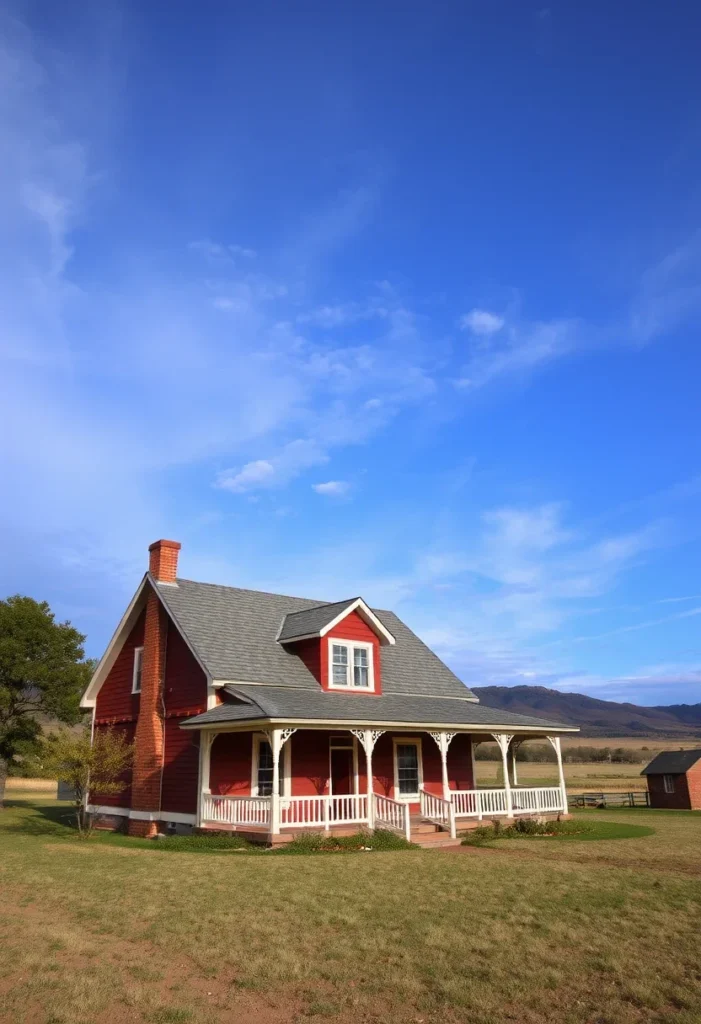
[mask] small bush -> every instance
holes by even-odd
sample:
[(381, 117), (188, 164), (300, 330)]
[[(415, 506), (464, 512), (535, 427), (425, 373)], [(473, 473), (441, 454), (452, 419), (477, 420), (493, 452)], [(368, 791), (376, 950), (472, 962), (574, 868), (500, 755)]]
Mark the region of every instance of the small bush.
[(415, 848), (415, 844), (408, 842), (405, 838), (387, 830), (377, 830), (373, 832), (361, 831), (348, 836), (335, 836), (317, 832), (303, 833), (280, 849), (279, 853), (300, 854), (338, 852), (346, 852), (408, 849)]
[(467, 833), (462, 840), (462, 845), (477, 846), (497, 839), (520, 838), (531, 836), (552, 836), (584, 833), (593, 831), (594, 826), (589, 823), (584, 823), (578, 820), (557, 820), (540, 822), (536, 819), (518, 819), (511, 825), (505, 826), (498, 820), (493, 821), (491, 825), (474, 829)]

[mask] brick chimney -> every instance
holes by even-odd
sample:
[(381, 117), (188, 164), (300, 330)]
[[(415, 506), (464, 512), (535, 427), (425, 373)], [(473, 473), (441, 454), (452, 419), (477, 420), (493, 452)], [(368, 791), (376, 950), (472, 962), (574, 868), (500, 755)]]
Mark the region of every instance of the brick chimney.
[[(139, 709), (135, 735), (135, 752), (132, 776), (132, 791), (131, 810), (153, 814), (160, 812), (161, 788), (164, 752), (163, 690), (168, 619), (160, 600), (153, 589), (149, 587), (146, 608)], [(153, 578), (163, 583), (175, 583), (180, 542), (160, 540), (149, 546), (149, 570)], [(158, 827), (157, 820), (129, 818), (129, 835), (148, 837), (155, 835)]]
[(149, 548), (149, 572), (157, 581), (165, 583), (175, 583), (177, 573), (178, 555), (181, 548), (181, 543), (171, 540), (161, 539), (151, 544)]

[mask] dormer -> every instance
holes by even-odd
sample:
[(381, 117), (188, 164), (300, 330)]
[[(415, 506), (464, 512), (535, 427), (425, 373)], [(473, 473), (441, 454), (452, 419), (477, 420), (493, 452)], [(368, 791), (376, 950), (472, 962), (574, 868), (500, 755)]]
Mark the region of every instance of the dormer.
[(317, 606), (286, 615), (276, 640), (292, 653), (300, 657), (324, 690), (349, 693), (382, 694), (380, 647), (395, 644), (395, 638), (361, 597)]

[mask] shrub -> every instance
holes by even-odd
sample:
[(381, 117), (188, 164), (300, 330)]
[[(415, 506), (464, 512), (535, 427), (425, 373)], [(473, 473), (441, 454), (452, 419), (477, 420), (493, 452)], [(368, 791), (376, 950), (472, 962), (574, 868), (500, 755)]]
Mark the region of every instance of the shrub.
[(478, 846), (497, 839), (520, 838), (531, 836), (551, 836), (591, 832), (594, 828), (593, 824), (572, 820), (539, 821), (536, 819), (518, 819), (511, 825), (505, 826), (498, 820), (493, 821), (491, 825), (477, 828), (465, 834), (462, 840), (462, 845)]
[(362, 831), (346, 836), (335, 836), (317, 832), (303, 833), (280, 849), (280, 853), (300, 854), (338, 852), (351, 852), (363, 850), (394, 850), (415, 848), (415, 844), (409, 842), (403, 837), (391, 831), (379, 829), (373, 832)]

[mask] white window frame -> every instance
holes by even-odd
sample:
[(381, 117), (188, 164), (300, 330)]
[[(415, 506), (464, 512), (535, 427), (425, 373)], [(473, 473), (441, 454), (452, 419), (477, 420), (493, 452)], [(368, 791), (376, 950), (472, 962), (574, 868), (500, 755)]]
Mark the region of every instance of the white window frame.
[(329, 780), (328, 785), (329, 795), (333, 797), (332, 780), (332, 752), (339, 749), (352, 751), (353, 775), (353, 795), (359, 795), (359, 789), (358, 747), (355, 737), (350, 737), (348, 741), (344, 741), (337, 737), (331, 736), (329, 746)]
[[(329, 638), (328, 645), (328, 685), (330, 689), (346, 692), (367, 693), (375, 691), (374, 667), (374, 643), (338, 638)], [(368, 652), (368, 687), (355, 686), (353, 682), (353, 652), (355, 648), (364, 649)], [(347, 681), (345, 685), (333, 683), (333, 645), (346, 647), (349, 651), (347, 670)]]
[(132, 679), (132, 687), (131, 691), (132, 695), (141, 694), (141, 679), (143, 671), (143, 646), (134, 647)]
[[(280, 776), (282, 784), (281, 797), (290, 797), (291, 769), (291, 746), (292, 738), (289, 738), (282, 748), (280, 759)], [(261, 733), (253, 735), (251, 782), (251, 797), (258, 797), (258, 778), (260, 745), (264, 742), (270, 745), (269, 737)]]
[[(394, 800), (403, 802), (414, 803), (418, 801), (420, 792), (423, 787), (422, 739), (411, 737), (393, 737), (394, 793)], [(401, 794), (399, 791), (399, 777), (398, 754), (397, 747), (400, 745), (415, 745), (417, 749), (418, 777), (418, 788), (416, 793), (408, 794)]]
[(663, 774), (663, 782), (664, 790), (665, 794), (671, 795), (675, 793), (675, 778), (673, 774)]

